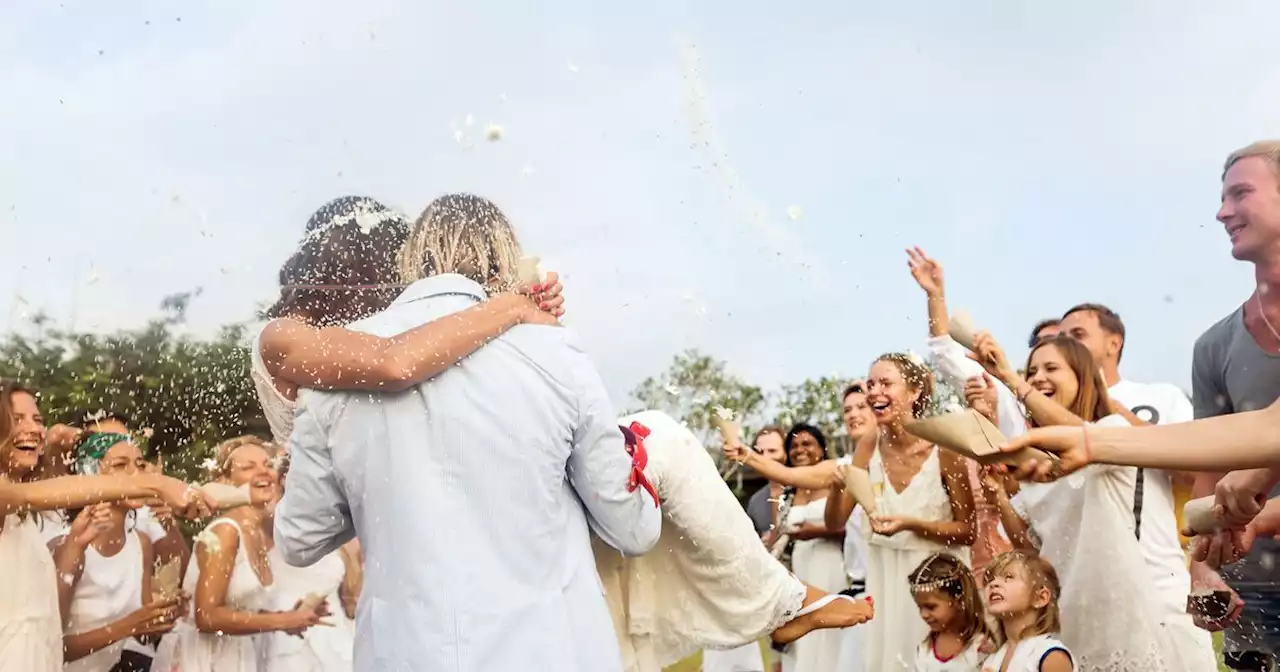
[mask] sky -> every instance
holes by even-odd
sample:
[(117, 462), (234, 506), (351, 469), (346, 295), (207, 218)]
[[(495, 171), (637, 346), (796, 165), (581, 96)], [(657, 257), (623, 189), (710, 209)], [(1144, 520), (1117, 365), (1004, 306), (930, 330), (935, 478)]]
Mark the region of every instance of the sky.
[[(21, 0), (0, 4), (0, 132), (8, 159), (0, 163), (0, 298), (0, 330), (26, 329), (29, 315), (41, 310), (63, 325), (106, 332), (141, 326), (168, 294), (202, 288), (189, 313), (191, 334), (208, 335), (224, 323), (246, 321), (276, 294), (276, 271), (298, 242), (309, 214), (331, 197), (367, 194), (415, 215), (438, 194), (465, 190), (493, 199), (511, 216), (526, 250), (563, 275), (570, 325), (582, 334), (616, 400), (686, 347), (726, 360), (732, 373), (764, 387), (825, 375), (859, 376), (881, 351), (925, 348), (925, 300), (908, 273), (904, 247), (918, 244), (944, 264), (952, 308), (966, 308), (1020, 360), (1031, 324), (1083, 301), (1103, 302), (1122, 314), (1130, 335), (1121, 372), (1128, 378), (1189, 386), (1191, 347), (1199, 333), (1240, 304), (1252, 289), (1251, 268), (1233, 260), (1216, 214), (1223, 158), (1252, 140), (1280, 136), (1280, 61), (1272, 41), (1252, 27), (1280, 24), (1275, 0), (1029, 3), (1018, 0), (881, 3), (816, 0), (798, 5), (753, 0), (643, 3), (361, 0), (45, 2)], [(485, 139), (490, 124), (502, 126), (499, 141)]]

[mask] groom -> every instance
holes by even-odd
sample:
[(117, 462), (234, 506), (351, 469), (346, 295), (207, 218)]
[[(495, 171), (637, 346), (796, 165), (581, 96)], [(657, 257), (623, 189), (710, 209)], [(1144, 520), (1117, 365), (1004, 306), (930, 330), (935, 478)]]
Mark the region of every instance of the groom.
[[(559, 327), (517, 326), (440, 376), (400, 394), (303, 392), (290, 444), (292, 457), (286, 493), (275, 514), (275, 538), (289, 564), (308, 567), (358, 534), (366, 555), (364, 590), (358, 608), (354, 669), (364, 672), (405, 670), (621, 672), (620, 653), (592, 554), (588, 530), (625, 555), (641, 555), (657, 543), (662, 515), (634, 467), (599, 375), (571, 332)], [(492, 203), (471, 195), (447, 195), (430, 204), (419, 220), (401, 256), (402, 276), (412, 283), (386, 311), (350, 327), (387, 338), (484, 300), (487, 288), (514, 287), (520, 250), (506, 217)]]

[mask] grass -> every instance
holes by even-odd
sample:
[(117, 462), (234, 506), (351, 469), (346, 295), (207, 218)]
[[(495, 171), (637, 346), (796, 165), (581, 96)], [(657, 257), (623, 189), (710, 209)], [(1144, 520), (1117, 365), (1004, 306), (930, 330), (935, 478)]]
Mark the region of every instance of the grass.
[[(663, 672), (700, 672), (701, 666), (701, 654), (698, 653), (675, 664), (666, 668)], [(1215, 651), (1218, 658), (1218, 668), (1220, 672), (1233, 672), (1222, 663), (1221, 651), (1222, 651), (1222, 633), (1215, 633), (1213, 638)]]

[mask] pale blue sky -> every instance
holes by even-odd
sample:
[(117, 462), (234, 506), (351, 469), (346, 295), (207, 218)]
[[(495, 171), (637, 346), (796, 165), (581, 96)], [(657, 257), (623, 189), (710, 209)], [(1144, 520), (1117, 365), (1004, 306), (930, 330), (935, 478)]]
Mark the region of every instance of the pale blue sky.
[[(250, 316), (256, 304), (273, 298), (275, 271), (296, 243), (308, 214), (327, 199), (350, 193), (373, 195), (414, 214), (445, 190), (468, 190), (490, 197), (510, 212), (528, 249), (552, 261), (565, 277), (572, 325), (585, 335), (613, 391), (620, 395), (683, 348), (696, 346), (725, 359), (745, 378), (768, 385), (831, 373), (858, 375), (879, 351), (923, 347), (924, 301), (907, 273), (902, 248), (918, 243), (946, 263), (953, 305), (967, 307), (1020, 357), (1029, 325), (1078, 301), (1103, 301), (1122, 313), (1131, 331), (1123, 371), (1133, 379), (1188, 384), (1191, 344), (1200, 331), (1237, 305), (1251, 290), (1250, 268), (1231, 260), (1216, 212), (1221, 162), (1229, 151), (1257, 138), (1280, 136), (1280, 54), (1260, 27), (1280, 25), (1280, 3), (1264, 0), (1206, 3), (1193, 0), (918, 2), (412, 2), (408, 0), (213, 2), (15, 0), (0, 6), (0, 81), (9, 103), (0, 108), (6, 159), (0, 166), (0, 296), (15, 297), (1, 314), (6, 328), (37, 306), (80, 327), (107, 330), (140, 325), (164, 294), (204, 286), (190, 317), (197, 333)], [(469, 149), (452, 137), (469, 113), (474, 118)], [(482, 129), (491, 122), (505, 127), (501, 142), (485, 142)]]

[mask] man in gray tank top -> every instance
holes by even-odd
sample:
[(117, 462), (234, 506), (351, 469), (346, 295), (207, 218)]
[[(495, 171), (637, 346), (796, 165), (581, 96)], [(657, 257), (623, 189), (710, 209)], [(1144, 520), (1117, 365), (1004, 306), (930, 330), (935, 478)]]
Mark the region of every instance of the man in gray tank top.
[[(1218, 215), (1231, 239), (1233, 257), (1255, 264), (1256, 289), (1245, 303), (1209, 329), (1196, 341), (1193, 362), (1193, 404), (1196, 419), (1265, 408), (1280, 398), (1280, 334), (1273, 325), (1280, 324), (1280, 141), (1256, 143), (1229, 156), (1224, 170), (1222, 206)], [(1276, 584), (1276, 565), (1280, 557), (1280, 544), (1273, 539), (1274, 531), (1260, 529), (1249, 557), (1222, 570), (1222, 575), (1243, 601), (1243, 611), (1225, 633), (1226, 664), (1236, 670), (1275, 670), (1280, 651), (1280, 588)], [(1219, 576), (1201, 563), (1192, 563), (1193, 588), (1220, 588)], [(1194, 496), (1210, 495), (1221, 474), (1201, 474), (1197, 479)], [(1219, 630), (1230, 621), (1208, 622), (1201, 626)], [(1280, 496), (1279, 486), (1269, 496)]]

